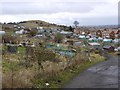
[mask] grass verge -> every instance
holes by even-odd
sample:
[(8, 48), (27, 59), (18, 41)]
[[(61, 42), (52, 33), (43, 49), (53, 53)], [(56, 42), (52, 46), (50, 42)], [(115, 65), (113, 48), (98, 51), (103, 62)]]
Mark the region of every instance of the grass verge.
[[(93, 59), (96, 59), (91, 62), (88, 61), (80, 64), (81, 65), (78, 65), (73, 68), (72, 69), (68, 68), (65, 70), (55, 75), (54, 75), (51, 77), (44, 80), (43, 79), (39, 79), (35, 80), (35, 87), (40, 88), (61, 88), (62, 87), (74, 77), (85, 70), (86, 69), (96, 64), (105, 60), (105, 58), (101, 56), (99, 57), (95, 55), (95, 58)], [(46, 85), (47, 84), (49, 85)]]

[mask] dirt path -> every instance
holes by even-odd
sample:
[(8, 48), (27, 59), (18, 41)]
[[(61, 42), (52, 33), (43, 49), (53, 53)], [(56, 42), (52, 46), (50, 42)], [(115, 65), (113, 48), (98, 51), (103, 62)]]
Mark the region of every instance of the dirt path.
[(109, 60), (99, 63), (93, 66), (86, 70), (82, 73), (77, 76), (62, 88), (118, 88), (118, 58), (117, 56), (113, 56), (109, 55), (108, 58)]

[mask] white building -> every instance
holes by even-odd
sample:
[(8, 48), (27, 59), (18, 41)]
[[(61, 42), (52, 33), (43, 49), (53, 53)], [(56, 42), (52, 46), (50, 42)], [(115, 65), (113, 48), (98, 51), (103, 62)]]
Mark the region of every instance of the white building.
[(17, 34), (23, 34), (24, 32), (23, 28), (22, 30), (14, 32)]
[(0, 35), (1, 35), (5, 34), (5, 31), (0, 31)]

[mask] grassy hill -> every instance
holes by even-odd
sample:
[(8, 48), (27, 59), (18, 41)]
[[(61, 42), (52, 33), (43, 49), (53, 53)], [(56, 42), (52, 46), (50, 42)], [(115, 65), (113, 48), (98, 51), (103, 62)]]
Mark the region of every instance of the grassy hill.
[(24, 21), (19, 23), (19, 25), (21, 25), (27, 28), (30, 28), (41, 27), (39, 26), (44, 27), (58, 27), (58, 25), (49, 23), (49, 22), (42, 21), (40, 20), (31, 20), (27, 21)]
[[(20, 26), (24, 26), (26, 28), (35, 28), (39, 27), (48, 28), (64, 28), (66, 27), (62, 25), (58, 25), (53, 23), (46, 22), (41, 20), (27, 20), (29, 21), (25, 21), (14, 23), (16, 22), (12, 23), (11, 22), (9, 23), (3, 24), (2, 22), (1, 26), (2, 24), (2, 30), (6, 31), (7, 32), (14, 32), (20, 29), (16, 28)], [(18, 26), (16, 27), (13, 26)]]

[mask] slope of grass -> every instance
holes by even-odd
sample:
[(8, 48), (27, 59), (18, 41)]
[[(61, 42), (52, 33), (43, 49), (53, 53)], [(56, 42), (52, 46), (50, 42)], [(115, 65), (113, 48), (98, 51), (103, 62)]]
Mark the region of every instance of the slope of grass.
[[(70, 80), (75, 76), (77, 75), (86, 69), (92, 66), (92, 65), (96, 65), (95, 64), (103, 61), (106, 59), (104, 57), (94, 54), (93, 57), (94, 55), (94, 60), (91, 62), (87, 61), (83, 63), (80, 64), (80, 65), (73, 67), (75, 68), (69, 69), (69, 68), (55, 75), (52, 76), (54, 77), (51, 77), (45, 80), (41, 79), (37, 79), (35, 82), (35, 87), (40, 88), (61, 88), (63, 86)], [(50, 83), (49, 84), (47, 87), (46, 83)]]
[(18, 47), (18, 50), (20, 54), (25, 54), (25, 47)]

